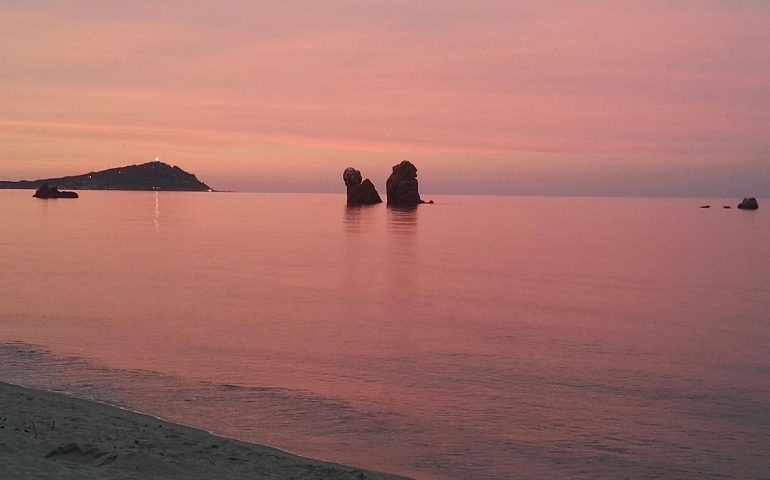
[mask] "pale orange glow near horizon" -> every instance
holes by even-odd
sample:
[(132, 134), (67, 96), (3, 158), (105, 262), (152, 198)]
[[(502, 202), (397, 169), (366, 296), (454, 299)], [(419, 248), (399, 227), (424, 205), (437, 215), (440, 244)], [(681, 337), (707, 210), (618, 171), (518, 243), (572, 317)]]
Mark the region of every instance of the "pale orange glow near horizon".
[(372, 1), (285, 2), (239, 1), (208, 2), (10, 1), (0, 11), (0, 93), (5, 102), (0, 112), (0, 179), (17, 180), (75, 174), (160, 158), (194, 173), (216, 188), (263, 191), (342, 191), (341, 171), (353, 165), (382, 189), (391, 166), (405, 158), (417, 164), (423, 191), (437, 193), (770, 196), (770, 18), (770, 3), (762, 1), (695, 0), (631, 2), (605, 0), (522, 2), (512, 1), (444, 2)]

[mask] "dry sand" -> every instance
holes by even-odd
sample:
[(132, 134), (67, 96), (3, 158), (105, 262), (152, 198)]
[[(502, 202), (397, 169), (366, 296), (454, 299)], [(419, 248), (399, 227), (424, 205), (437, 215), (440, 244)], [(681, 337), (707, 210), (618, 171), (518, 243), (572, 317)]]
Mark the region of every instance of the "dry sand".
[(65, 395), (15, 386), (0, 382), (0, 479), (298, 479), (320, 479), (387, 480), (403, 478), (300, 457), (273, 448), (222, 438), (200, 430), (162, 421), (152, 417), (93, 402), (72, 398)]

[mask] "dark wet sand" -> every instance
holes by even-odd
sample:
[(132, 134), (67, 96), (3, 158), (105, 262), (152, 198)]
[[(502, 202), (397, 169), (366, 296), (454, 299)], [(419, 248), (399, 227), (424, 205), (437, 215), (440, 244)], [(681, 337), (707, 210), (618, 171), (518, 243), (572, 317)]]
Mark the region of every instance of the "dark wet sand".
[(20, 387), (0, 382), (0, 478), (17, 479), (148, 479), (326, 479), (385, 480), (404, 478), (296, 456), (273, 448), (219, 437), (204, 431), (159, 420), (153, 417), (94, 402), (77, 399), (61, 394)]

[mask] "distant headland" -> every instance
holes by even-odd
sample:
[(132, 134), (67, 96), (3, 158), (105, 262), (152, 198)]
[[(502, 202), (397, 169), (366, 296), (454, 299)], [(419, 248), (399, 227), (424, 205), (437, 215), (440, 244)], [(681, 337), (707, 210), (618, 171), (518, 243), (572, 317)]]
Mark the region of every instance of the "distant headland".
[(159, 161), (155, 161), (142, 164), (121, 167), (79, 175), (35, 180), (9, 181), (0, 181), (0, 189), (37, 189), (46, 183), (50, 185), (65, 189), (78, 190), (143, 190), (180, 191), (212, 191), (211, 187), (197, 179), (195, 175), (187, 172), (176, 166), (172, 166)]

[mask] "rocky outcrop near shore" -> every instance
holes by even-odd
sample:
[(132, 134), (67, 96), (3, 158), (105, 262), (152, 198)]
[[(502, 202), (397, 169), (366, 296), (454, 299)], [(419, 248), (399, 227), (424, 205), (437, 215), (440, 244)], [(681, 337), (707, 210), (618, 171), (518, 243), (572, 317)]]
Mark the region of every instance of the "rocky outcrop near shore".
[(33, 197), (37, 198), (46, 199), (69, 198), (79, 198), (79, 196), (76, 192), (66, 191), (59, 191), (56, 186), (52, 186), (47, 183), (45, 183), (37, 189)]

